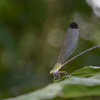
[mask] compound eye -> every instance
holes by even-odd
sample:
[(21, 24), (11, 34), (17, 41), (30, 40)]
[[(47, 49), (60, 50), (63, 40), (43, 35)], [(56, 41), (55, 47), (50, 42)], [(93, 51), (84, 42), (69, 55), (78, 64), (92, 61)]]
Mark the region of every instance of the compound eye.
[(50, 70), (50, 74), (53, 74), (53, 70)]

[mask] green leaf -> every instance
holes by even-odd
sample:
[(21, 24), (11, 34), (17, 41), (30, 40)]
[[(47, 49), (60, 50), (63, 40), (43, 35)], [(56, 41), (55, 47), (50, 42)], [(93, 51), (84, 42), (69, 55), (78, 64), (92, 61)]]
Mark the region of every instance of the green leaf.
[[(26, 94), (13, 98), (9, 99), (4, 99), (7, 100), (54, 100), (52, 99), (59, 100), (55, 98), (70, 98), (74, 97), (89, 96), (93, 96), (100, 95), (100, 68), (98, 67), (88, 66), (86, 67), (85, 67), (72, 73), (72, 75), (73, 75), (75, 76), (64, 77), (65, 79), (61, 81), (50, 84), (47, 86), (34, 92), (33, 92)], [(85, 76), (89, 76), (91, 75), (95, 75), (91, 77), (82, 77)], [(83, 76), (81, 77), (78, 76)], [(86, 74), (88, 75), (85, 75)]]
[(77, 70), (70, 75), (74, 76), (78, 76), (82, 77), (89, 76), (97, 74), (100, 74), (100, 67), (96, 66), (87, 66), (83, 68), (82, 68), (78, 70)]

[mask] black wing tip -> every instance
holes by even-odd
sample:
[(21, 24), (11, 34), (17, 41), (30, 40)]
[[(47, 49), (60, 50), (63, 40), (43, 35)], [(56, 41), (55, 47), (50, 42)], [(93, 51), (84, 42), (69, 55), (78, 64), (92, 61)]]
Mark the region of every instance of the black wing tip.
[(78, 24), (76, 22), (72, 22), (69, 26), (71, 28), (79, 29), (78, 28)]

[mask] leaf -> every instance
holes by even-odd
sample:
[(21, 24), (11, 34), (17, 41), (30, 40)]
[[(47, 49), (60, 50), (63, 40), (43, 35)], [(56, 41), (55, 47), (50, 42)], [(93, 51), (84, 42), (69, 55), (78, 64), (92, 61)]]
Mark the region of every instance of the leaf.
[[(47, 86), (41, 89), (37, 90), (34, 92), (33, 92), (26, 94), (13, 98), (9, 99), (4, 99), (7, 100), (54, 100), (52, 99), (59, 100), (55, 98), (70, 98), (74, 97), (89, 96), (93, 96), (100, 95), (100, 68), (91, 66), (86, 66), (88, 67), (85, 67), (79, 70), (75, 71), (72, 75), (75, 75), (73, 76), (67, 77), (63, 77), (66, 79), (59, 82), (57, 82), (50, 84)], [(89, 76), (89, 75), (93, 75), (95, 76), (89, 77), (83, 77), (84, 76)], [(79, 76), (83, 76), (81, 77), (77, 77)], [(85, 70), (87, 72), (85, 73)], [(87, 74), (88, 75), (84, 75), (86, 74)], [(96, 75), (94, 75), (95, 73)]]
[(83, 68), (82, 68), (78, 70), (77, 70), (70, 75), (74, 76), (78, 76), (82, 77), (89, 76), (97, 74), (100, 74), (100, 67), (96, 66), (87, 66)]

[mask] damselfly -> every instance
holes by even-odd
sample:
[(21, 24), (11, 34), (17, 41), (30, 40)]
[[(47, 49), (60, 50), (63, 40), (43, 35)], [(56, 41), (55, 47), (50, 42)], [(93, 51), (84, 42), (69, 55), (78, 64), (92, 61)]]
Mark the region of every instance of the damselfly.
[(66, 33), (62, 48), (61, 49), (60, 54), (59, 54), (57, 62), (54, 67), (50, 72), (51, 75), (52, 73), (54, 77), (54, 81), (58, 75), (59, 79), (60, 77), (60, 73), (64, 73), (65, 75), (68, 74), (66, 71), (59, 71), (61, 67), (62, 67), (79, 56), (87, 52), (100, 46), (100, 44), (90, 48), (80, 53), (67, 61), (66, 61), (71, 54), (73, 53), (76, 48), (78, 42), (79, 34), (79, 29), (77, 23), (73, 22), (69, 25), (69, 26)]

